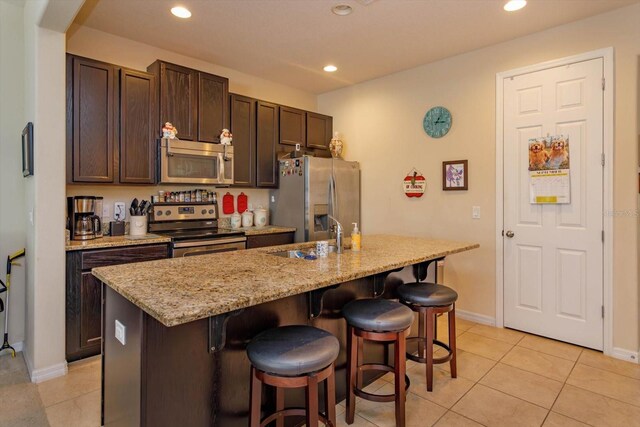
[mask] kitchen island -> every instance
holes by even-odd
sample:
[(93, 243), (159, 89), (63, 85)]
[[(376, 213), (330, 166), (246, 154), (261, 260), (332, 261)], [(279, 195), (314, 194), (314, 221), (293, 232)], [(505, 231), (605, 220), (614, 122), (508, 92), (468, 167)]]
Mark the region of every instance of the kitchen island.
[[(249, 401), (249, 363), (244, 350), (251, 338), (265, 329), (288, 324), (309, 324), (328, 330), (338, 337), (343, 348), (336, 363), (336, 377), (338, 402), (345, 394), (345, 323), (340, 316), (341, 307), (352, 299), (375, 296), (393, 297), (393, 286), (385, 285), (388, 273), (410, 266), (426, 267), (429, 262), (453, 254), (477, 248), (478, 244), (397, 236), (364, 236), (362, 252), (329, 253), (329, 257), (315, 260), (290, 259), (282, 256), (287, 250), (311, 246), (301, 244), (157, 261), (94, 269), (93, 273), (103, 284), (103, 414), (105, 426), (162, 426), (166, 425), (223, 426), (247, 425)], [(367, 346), (367, 354), (381, 359), (387, 356), (383, 346)], [(303, 394), (287, 394), (287, 404), (301, 405)], [(116, 321), (125, 327), (124, 337), (116, 338)], [(273, 404), (271, 396), (265, 395), (265, 408)]]

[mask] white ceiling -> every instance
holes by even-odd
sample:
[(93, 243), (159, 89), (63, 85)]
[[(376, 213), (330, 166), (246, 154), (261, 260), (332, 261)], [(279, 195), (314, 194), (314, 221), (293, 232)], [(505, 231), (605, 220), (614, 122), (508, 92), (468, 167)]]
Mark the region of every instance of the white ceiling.
[[(634, 3), (640, 0), (529, 0), (528, 6), (518, 12), (508, 13), (501, 9), (506, 0), (356, 0), (87, 0), (77, 18), (76, 23), (158, 47), (177, 52), (295, 87), (314, 93), (321, 93), (518, 37)], [(168, 12), (174, 5), (185, 5), (194, 15), (188, 21), (176, 18)], [(343, 17), (334, 15), (330, 7), (342, 3), (350, 4), (354, 10), (351, 15)], [(332, 74), (322, 71), (323, 66), (330, 63), (337, 65), (339, 70)]]

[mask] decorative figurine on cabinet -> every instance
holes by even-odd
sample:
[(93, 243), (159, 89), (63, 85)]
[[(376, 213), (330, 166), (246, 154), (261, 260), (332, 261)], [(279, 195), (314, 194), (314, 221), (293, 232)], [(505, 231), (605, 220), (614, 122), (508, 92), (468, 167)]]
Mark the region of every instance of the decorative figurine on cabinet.
[(232, 133), (227, 129), (223, 129), (221, 134), (220, 137), (220, 143), (223, 145), (231, 145), (232, 143), (233, 138), (232, 137)]
[(178, 131), (177, 130), (170, 122), (166, 122), (163, 127), (162, 130), (162, 137), (165, 138), (172, 139), (176, 139)]
[(333, 137), (330, 142), (329, 146), (332, 157), (335, 158), (342, 159), (343, 144), (342, 140), (339, 137), (339, 136), (338, 132), (335, 132)]

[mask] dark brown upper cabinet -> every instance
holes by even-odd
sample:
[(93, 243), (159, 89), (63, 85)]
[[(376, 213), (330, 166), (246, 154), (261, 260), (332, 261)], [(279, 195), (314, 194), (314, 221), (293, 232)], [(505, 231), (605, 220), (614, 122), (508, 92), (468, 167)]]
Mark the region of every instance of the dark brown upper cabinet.
[(301, 147), (305, 147), (306, 143), (306, 111), (284, 106), (280, 106), (280, 119), (279, 123), (280, 133), (280, 144), (296, 146), (296, 144), (300, 144)]
[(117, 80), (116, 67), (111, 64), (80, 57), (67, 55), (67, 182), (106, 183), (115, 183), (115, 174), (117, 154), (117, 130), (115, 113)]
[(231, 93), (230, 99), (231, 131), (233, 135), (234, 157), (234, 186), (251, 187), (256, 186), (256, 111), (257, 100), (251, 98)]
[(216, 143), (220, 142), (220, 136), (222, 129), (229, 128), (228, 86), (228, 79), (214, 75), (201, 72), (198, 72), (198, 141)]
[(156, 61), (148, 67), (147, 71), (159, 77), (159, 93), (160, 111), (157, 134), (161, 138), (161, 130), (165, 122), (171, 122), (178, 132), (177, 137), (184, 140), (197, 140), (198, 110), (198, 75), (197, 71), (184, 67), (161, 61)]
[(229, 127), (228, 79), (177, 65), (158, 60), (149, 66), (147, 70), (159, 77), (159, 86), (160, 118), (156, 135), (161, 136), (160, 131), (165, 122), (171, 122), (177, 129), (179, 139), (214, 143), (218, 143), (221, 130)]
[(158, 105), (155, 75), (148, 73), (126, 69), (121, 69), (120, 77), (120, 182), (134, 184), (155, 184), (155, 172)]
[(328, 150), (330, 141), (332, 137), (333, 127), (333, 117), (311, 112), (306, 112), (306, 121), (307, 125), (306, 130), (306, 146), (309, 148)]
[(256, 172), (257, 179), (256, 184), (257, 187), (277, 187), (278, 183), (278, 178), (276, 148), (279, 136), (278, 122), (279, 124), (278, 113), (279, 107), (275, 104), (261, 101), (257, 101), (257, 127), (256, 134), (257, 138), (256, 151), (257, 149), (256, 161), (257, 165)]

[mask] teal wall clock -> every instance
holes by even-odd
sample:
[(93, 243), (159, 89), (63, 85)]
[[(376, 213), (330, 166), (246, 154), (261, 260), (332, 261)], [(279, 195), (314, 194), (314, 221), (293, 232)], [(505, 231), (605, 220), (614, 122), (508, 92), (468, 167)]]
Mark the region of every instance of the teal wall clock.
[(445, 136), (450, 130), (452, 123), (452, 116), (447, 108), (441, 106), (437, 106), (430, 109), (426, 114), (423, 120), (423, 128), (428, 135), (433, 138), (439, 138)]

